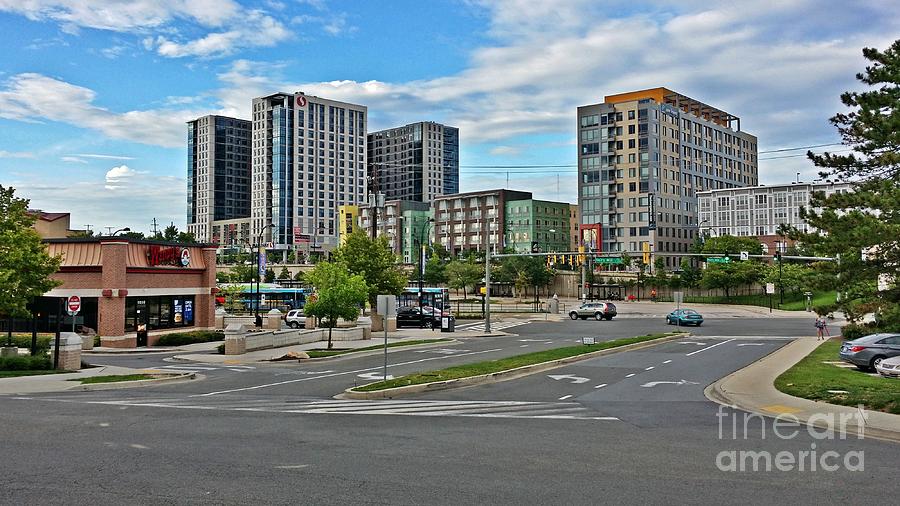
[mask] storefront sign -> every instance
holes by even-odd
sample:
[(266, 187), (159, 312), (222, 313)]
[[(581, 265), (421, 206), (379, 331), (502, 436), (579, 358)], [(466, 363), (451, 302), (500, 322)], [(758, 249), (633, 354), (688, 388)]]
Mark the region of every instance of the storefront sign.
[(148, 247), (147, 254), (148, 263), (150, 266), (169, 265), (185, 267), (190, 266), (190, 252), (188, 248), (172, 247), (162, 247), (158, 245), (152, 245)]

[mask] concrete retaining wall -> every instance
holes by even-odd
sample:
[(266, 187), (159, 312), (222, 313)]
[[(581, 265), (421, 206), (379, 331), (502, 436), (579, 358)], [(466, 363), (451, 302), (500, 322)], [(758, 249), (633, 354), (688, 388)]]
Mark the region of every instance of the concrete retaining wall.
[[(328, 329), (316, 329), (312, 330), (300, 329), (281, 330), (277, 331), (248, 332), (246, 326), (240, 325), (233, 325), (226, 329), (225, 348), (226, 355), (238, 355), (251, 351), (275, 348), (328, 340)], [(371, 335), (368, 325), (349, 328), (336, 328), (332, 330), (332, 341), (347, 341), (369, 339)]]

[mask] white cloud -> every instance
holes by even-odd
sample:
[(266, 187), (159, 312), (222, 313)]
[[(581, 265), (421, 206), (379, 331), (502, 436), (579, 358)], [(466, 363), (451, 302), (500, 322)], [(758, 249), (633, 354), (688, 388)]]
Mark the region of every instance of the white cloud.
[(89, 163), (85, 160), (76, 156), (62, 156), (64, 157), (60, 157), (61, 161), (68, 163), (73, 163), (85, 164)]
[(523, 148), (512, 146), (503, 145), (494, 147), (489, 150), (489, 154), (496, 156), (517, 156), (521, 154)]
[(144, 45), (149, 48), (155, 48), (159, 55), (175, 58), (190, 56), (207, 57), (229, 55), (239, 48), (273, 46), (291, 37), (291, 32), (285, 28), (282, 23), (260, 11), (254, 10), (245, 13), (240, 23), (235, 25), (233, 29), (222, 32), (210, 33), (200, 38), (181, 43), (161, 35), (151, 42), (146, 39)]
[(33, 158), (35, 157), (34, 153), (28, 152), (13, 152), (2, 150), (0, 150), (0, 158), (20, 158), (18, 159), (27, 158)]
[(119, 113), (94, 105), (96, 93), (92, 90), (39, 74), (26, 73), (12, 76), (0, 90), (0, 118), (33, 122), (43, 120), (57, 121), (99, 131), (111, 138), (169, 147), (179, 147), (184, 145), (184, 122), (202, 115), (198, 112), (181, 109), (135, 110)]
[[(228, 55), (241, 48), (272, 46), (289, 38), (291, 34), (280, 21), (257, 9), (247, 9), (234, 0), (171, 0), (163, 2), (148, 0), (0, 0), (0, 11), (16, 13), (36, 21), (56, 21), (65, 33), (77, 35), (81, 28), (86, 28), (142, 35), (145, 49), (156, 51), (161, 56), (178, 58), (188, 56), (210, 57)], [(194, 39), (182, 40), (176, 33), (183, 31), (173, 27), (177, 23), (187, 23), (205, 34)], [(107, 58), (116, 58), (126, 47), (114, 46), (100, 51)]]
[(137, 176), (144, 173), (140, 173), (130, 168), (126, 165), (122, 165), (111, 168), (105, 175), (105, 190), (118, 190), (126, 187)]
[(103, 159), (118, 160), (134, 160), (134, 157), (128, 156), (119, 155), (97, 154), (93, 154), (89, 153), (87, 154), (82, 153), (78, 154), (70, 155), (71, 156), (83, 158)]

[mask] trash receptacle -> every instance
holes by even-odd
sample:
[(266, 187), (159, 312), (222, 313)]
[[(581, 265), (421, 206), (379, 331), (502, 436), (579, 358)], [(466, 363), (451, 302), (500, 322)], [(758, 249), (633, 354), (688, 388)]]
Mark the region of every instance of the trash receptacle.
[(441, 316), (441, 332), (455, 332), (455, 316)]
[(136, 346), (140, 347), (147, 346), (148, 340), (148, 336), (147, 325), (142, 323), (137, 325), (137, 333)]

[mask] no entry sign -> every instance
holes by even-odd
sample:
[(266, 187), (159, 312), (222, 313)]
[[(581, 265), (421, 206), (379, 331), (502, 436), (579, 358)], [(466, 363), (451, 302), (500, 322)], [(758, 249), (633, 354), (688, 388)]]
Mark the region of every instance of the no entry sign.
[(81, 307), (81, 300), (79, 296), (73, 295), (68, 298), (67, 303), (67, 310), (69, 315), (73, 316), (79, 312)]

